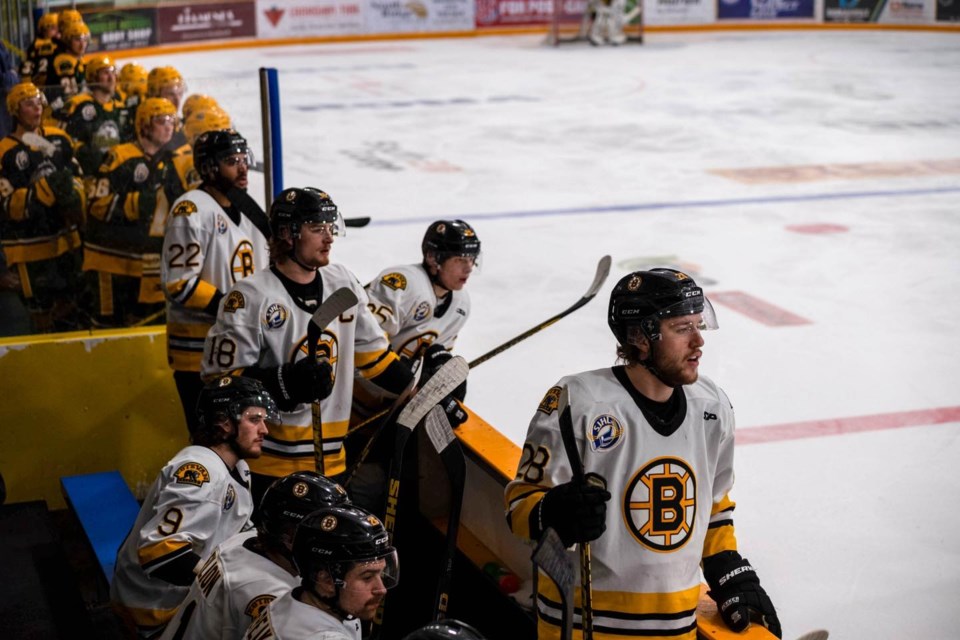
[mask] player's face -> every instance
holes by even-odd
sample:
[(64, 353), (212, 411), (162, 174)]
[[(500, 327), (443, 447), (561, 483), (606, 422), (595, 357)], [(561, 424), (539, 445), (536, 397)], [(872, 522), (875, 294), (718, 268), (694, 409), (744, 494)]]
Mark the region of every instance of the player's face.
[(297, 258), (304, 264), (310, 267), (315, 268), (326, 266), (330, 261), (330, 254), (334, 238), (332, 225), (327, 223), (309, 222), (301, 225), (300, 232), (300, 237), (296, 244)]
[(111, 95), (116, 91), (117, 77), (115, 67), (107, 67), (99, 71), (97, 75), (97, 84), (99, 89)]
[(151, 120), (148, 129), (148, 138), (156, 145), (161, 146), (170, 141), (173, 135), (174, 129), (174, 117), (169, 115), (164, 115), (160, 116), (154, 116)]
[(165, 98), (173, 104), (178, 111), (180, 106), (184, 90), (183, 86), (180, 82), (176, 82), (165, 86), (160, 89), (160, 97)]
[(43, 103), (41, 97), (35, 97), (23, 100), (19, 103), (18, 120), (22, 127), (28, 131), (34, 131), (40, 127), (43, 109)]
[(359, 563), (349, 570), (344, 578), (344, 585), (340, 590), (339, 606), (346, 612), (353, 615), (363, 621), (368, 621), (373, 619), (380, 604), (387, 592), (383, 574), (387, 566), (385, 558), (369, 562)]
[(246, 189), (248, 185), (249, 158), (246, 154), (238, 153), (224, 159), (219, 162), (219, 172), (221, 177), (235, 187), (241, 189)]
[(702, 322), (702, 314), (695, 314), (661, 320), (661, 337), (654, 351), (653, 363), (660, 373), (663, 380), (670, 385), (690, 385), (698, 379), (698, 368), (704, 342), (701, 332)]
[(81, 35), (70, 38), (68, 46), (71, 53), (72, 53), (76, 56), (82, 56), (86, 50), (89, 40), (89, 35)]
[(459, 256), (455, 256), (447, 259), (438, 267), (438, 278), (442, 286), (446, 289), (454, 291), (458, 291), (463, 288), (474, 268), (475, 262), (475, 257)]
[(242, 458), (257, 458), (261, 456), (263, 438), (268, 433), (267, 422), (267, 410), (261, 407), (251, 406), (244, 410), (238, 425), (235, 445)]

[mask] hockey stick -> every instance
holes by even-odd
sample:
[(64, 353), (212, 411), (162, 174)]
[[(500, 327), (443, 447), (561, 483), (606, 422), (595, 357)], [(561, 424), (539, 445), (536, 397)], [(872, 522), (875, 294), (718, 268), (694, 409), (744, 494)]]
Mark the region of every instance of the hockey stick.
[(463, 450), (453, 431), (444, 409), (438, 405), (432, 408), (424, 420), (424, 427), (431, 443), (439, 455), (447, 473), (450, 485), (450, 503), (447, 521), (445, 553), (437, 590), (434, 621), (439, 621), (446, 617), (452, 584), (453, 568), (457, 547), (457, 541), (465, 482), (466, 468)]
[[(404, 451), (410, 436), (418, 424), (437, 404), (441, 400), (465, 380), (469, 369), (465, 360), (459, 356), (453, 356), (427, 381), (421, 390), (408, 401), (397, 417), (397, 429), (387, 488), (388, 490), (383, 521), (391, 542), (394, 538), (401, 480), (401, 473)], [(385, 598), (380, 603), (372, 624), (370, 638), (379, 638), (382, 629)]]
[(543, 533), (532, 555), (532, 559), (535, 566), (534, 575), (537, 575), (536, 567), (540, 568), (556, 585), (560, 594), (562, 608), (561, 631), (561, 640), (572, 640), (572, 631), (574, 607), (573, 603), (574, 585), (576, 569), (561, 540), (553, 528), (548, 527)]
[(344, 224), (346, 227), (357, 228), (364, 227), (368, 225), (371, 221), (371, 217), (355, 217), (353, 218), (344, 218)]
[[(561, 391), (558, 402), (559, 420), (560, 431), (565, 451), (575, 480), (579, 482), (585, 482), (584, 467), (576, 444), (569, 403), (569, 390), (565, 385)], [(579, 545), (580, 557), (581, 585), (581, 606), (582, 636), (584, 640), (593, 640), (592, 581), (591, 551), (589, 542), (584, 542)]]
[[(599, 290), (609, 275), (611, 259), (608, 254), (599, 261), (594, 279), (590, 286), (580, 299), (568, 308), (478, 357), (470, 361), (468, 365), (471, 369), (514, 346), (520, 342), (546, 328), (585, 305), (596, 296)], [(385, 409), (355, 426), (351, 427), (347, 435), (348, 437), (352, 434), (386, 415), (390, 409)]]
[[(359, 300), (353, 290), (347, 287), (342, 287), (335, 291), (323, 301), (310, 320), (307, 331), (307, 341), (308, 357), (316, 360), (319, 340), (325, 327), (344, 312), (357, 304)], [(317, 472), (323, 475), (325, 471), (323, 445), (320, 400), (312, 402), (312, 418), (315, 464)]]
[(608, 277), (611, 265), (611, 256), (605, 255), (598, 263), (594, 279), (587, 291), (574, 304), (557, 314), (469, 362), (469, 367), (472, 368), (486, 361), (540, 331), (550, 326), (566, 316), (587, 304), (596, 296), (600, 288)]

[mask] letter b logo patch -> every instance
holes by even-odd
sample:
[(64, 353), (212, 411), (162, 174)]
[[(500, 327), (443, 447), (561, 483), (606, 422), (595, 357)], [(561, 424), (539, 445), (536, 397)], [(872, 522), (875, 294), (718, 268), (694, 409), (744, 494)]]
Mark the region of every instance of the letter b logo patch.
[(627, 526), (635, 539), (647, 548), (656, 551), (673, 551), (682, 547), (689, 539), (693, 530), (696, 513), (696, 479), (689, 465), (680, 459), (665, 457), (651, 461), (633, 475), (625, 493), (623, 511)]

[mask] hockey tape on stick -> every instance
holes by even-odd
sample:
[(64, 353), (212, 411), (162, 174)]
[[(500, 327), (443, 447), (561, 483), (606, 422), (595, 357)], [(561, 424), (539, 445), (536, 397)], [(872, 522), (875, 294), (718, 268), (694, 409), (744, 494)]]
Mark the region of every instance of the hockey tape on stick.
[(574, 585), (577, 571), (572, 559), (566, 550), (559, 536), (553, 528), (548, 527), (543, 533), (532, 555), (532, 560), (556, 585), (560, 594), (562, 607), (561, 640), (572, 640), (573, 610)]

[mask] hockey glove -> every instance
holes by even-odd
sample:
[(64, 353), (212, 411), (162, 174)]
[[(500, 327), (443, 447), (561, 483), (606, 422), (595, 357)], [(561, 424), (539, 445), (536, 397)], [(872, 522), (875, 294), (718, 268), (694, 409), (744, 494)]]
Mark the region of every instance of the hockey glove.
[(139, 219), (149, 224), (152, 219), (156, 209), (158, 196), (157, 189), (153, 187), (147, 187), (139, 192), (138, 207)]
[(751, 621), (761, 624), (777, 637), (782, 637), (781, 626), (775, 609), (770, 599), (760, 584), (759, 579), (753, 567), (735, 551), (725, 551), (703, 559), (704, 576), (710, 588), (708, 595), (714, 600), (725, 623), (732, 631), (743, 632)]
[(468, 416), (458, 402), (454, 395), (455, 391), (441, 400), (439, 404), (443, 409), (446, 414), (451, 427), (455, 428), (466, 422)]
[(279, 373), (282, 380), (281, 388), (285, 388), (284, 399), (297, 403), (308, 403), (325, 399), (331, 394), (333, 388), (332, 367), (326, 358), (319, 360), (307, 357), (293, 363), (284, 364)]
[[(447, 362), (453, 357), (453, 354), (445, 349), (443, 345), (434, 343), (424, 352), (422, 368), (423, 369), (419, 384), (421, 387)], [(448, 397), (441, 403), (451, 420), (452, 426), (458, 426), (453, 421), (450, 410), (447, 407), (447, 402), (451, 397), (463, 402), (466, 392), (466, 380), (454, 389)], [(467, 418), (464, 413), (461, 423)]]
[(531, 527), (539, 537), (546, 528), (551, 527), (557, 532), (566, 548), (578, 543), (590, 542), (600, 537), (606, 529), (606, 504), (612, 496), (604, 487), (606, 482), (598, 474), (590, 473), (581, 481), (574, 480), (555, 486), (549, 490), (533, 512), (538, 518), (537, 527)]

